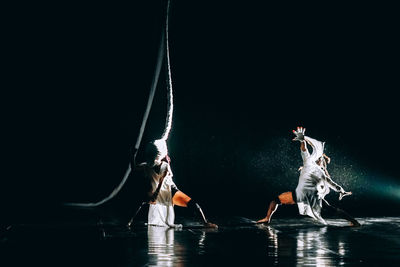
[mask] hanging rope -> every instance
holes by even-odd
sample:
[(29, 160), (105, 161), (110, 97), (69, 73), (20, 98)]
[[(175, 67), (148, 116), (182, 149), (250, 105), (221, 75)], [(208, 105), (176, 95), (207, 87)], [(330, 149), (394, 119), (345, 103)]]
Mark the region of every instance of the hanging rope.
[[(169, 15), (170, 1), (168, 0), (167, 7), (167, 12), (165, 23), (165, 31), (162, 31), (160, 44), (158, 52), (158, 56), (157, 63), (151, 86), (147, 104), (145, 112), (143, 118), (141, 126), (134, 149), (133, 162), (136, 162), (136, 158), (140, 145), (153, 101), (158, 82), (162, 64), (165, 52), (167, 55), (167, 63), (168, 85), (167, 85), (169, 93), (168, 96), (168, 111), (165, 130), (162, 136), (162, 140), (167, 141), (172, 126), (173, 104), (172, 83), (170, 65), (169, 51), (168, 40), (168, 21)], [(66, 203), (67, 206), (92, 207), (96, 207), (101, 205), (107, 202), (116, 196), (122, 188), (126, 182), (132, 170), (131, 164), (129, 164), (127, 169), (122, 180), (118, 186), (112, 191), (110, 195), (100, 201), (92, 203)]]
[(161, 139), (165, 141), (167, 140), (172, 127), (173, 107), (173, 100), (172, 83), (172, 79), (170, 63), (169, 46), (169, 19), (170, 1), (168, 1), (167, 8), (166, 25), (165, 30), (166, 42), (165, 46), (166, 46), (167, 68), (167, 88), (169, 93), (168, 96), (168, 111), (165, 129)]

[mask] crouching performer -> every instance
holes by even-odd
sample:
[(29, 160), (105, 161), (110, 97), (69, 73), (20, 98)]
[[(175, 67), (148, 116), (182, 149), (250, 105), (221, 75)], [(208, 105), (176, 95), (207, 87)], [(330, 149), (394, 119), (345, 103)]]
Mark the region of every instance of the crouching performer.
[(187, 195), (178, 189), (173, 180), (173, 175), (170, 164), (170, 160), (167, 148), (166, 141), (162, 139), (158, 139), (148, 144), (145, 152), (146, 162), (136, 165), (136, 169), (143, 169), (146, 178), (148, 178), (151, 185), (151, 189), (148, 193), (149, 200), (148, 225), (170, 227), (181, 227), (181, 225), (175, 225), (174, 220), (175, 220), (174, 205), (190, 208), (201, 218), (204, 227), (213, 228), (217, 228), (217, 225), (209, 222), (206, 218), (200, 206), (192, 199)]

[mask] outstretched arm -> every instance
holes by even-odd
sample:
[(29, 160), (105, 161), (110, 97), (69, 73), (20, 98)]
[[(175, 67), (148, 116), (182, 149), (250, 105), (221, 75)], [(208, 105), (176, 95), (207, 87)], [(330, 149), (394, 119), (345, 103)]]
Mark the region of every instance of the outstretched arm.
[(303, 141), (305, 140), (301, 141), (300, 146), (300, 148), (302, 152), (308, 152), (307, 145), (305, 141)]
[(329, 187), (335, 191), (338, 192), (345, 192), (344, 190), (340, 185), (333, 181), (330, 177), (325, 175), (325, 178), (328, 183)]
[(347, 192), (339, 185), (331, 179), (329, 175), (325, 175), (325, 178), (328, 183), (329, 187), (333, 189), (335, 191), (340, 193), (339, 198), (340, 201), (344, 196), (351, 195), (352, 195), (352, 192)]

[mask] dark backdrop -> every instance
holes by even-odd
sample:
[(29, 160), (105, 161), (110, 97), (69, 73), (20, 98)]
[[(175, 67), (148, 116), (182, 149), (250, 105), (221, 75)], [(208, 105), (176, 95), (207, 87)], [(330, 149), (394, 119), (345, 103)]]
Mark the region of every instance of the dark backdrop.
[[(278, 193), (296, 188), (300, 163), (299, 143), (293, 143), (291, 130), (300, 125), (305, 126), (309, 136), (326, 142), (326, 150), (333, 160), (330, 169), (333, 179), (355, 194), (339, 203), (334, 192), (329, 200), (358, 215), (394, 215), (400, 203), (400, 184), (398, 169), (398, 84), (397, 26), (390, 7), (361, 5), (270, 5), (229, 1), (217, 3), (213, 1), (193, 2), (171, 1), (170, 46), (175, 105), (173, 127), (169, 142), (174, 178), (180, 189), (197, 199), (210, 214), (223, 213), (257, 217), (264, 215), (268, 201)], [(80, 4), (6, 7), (3, 42), (6, 46), (2, 52), (4, 59), (2, 130), (4, 137), (1, 183), (3, 217), (9, 218), (50, 206), (55, 209), (65, 202), (96, 201), (109, 194), (122, 178), (139, 131), (154, 70), (165, 5), (164, 1), (143, 1), (139, 4)], [(142, 143), (161, 136), (165, 122), (167, 94), (163, 73)], [(137, 182), (143, 177), (136, 172), (111, 207), (123, 214), (131, 212), (139, 199)]]

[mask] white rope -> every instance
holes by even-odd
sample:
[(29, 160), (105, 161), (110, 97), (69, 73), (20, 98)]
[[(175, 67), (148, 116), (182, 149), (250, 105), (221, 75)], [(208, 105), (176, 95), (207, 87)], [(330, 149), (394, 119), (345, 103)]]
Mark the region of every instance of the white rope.
[(161, 139), (165, 141), (167, 140), (172, 127), (173, 107), (173, 98), (172, 79), (170, 63), (169, 44), (169, 19), (170, 1), (168, 1), (167, 8), (166, 25), (165, 30), (166, 42), (166, 46), (167, 68), (167, 73), (168, 77), (167, 86), (169, 92), (168, 97), (168, 111), (167, 115), (166, 126), (163, 134)]
[[(162, 136), (162, 140), (167, 141), (172, 125), (173, 106), (172, 83), (171, 75), (169, 54), (168, 39), (168, 24), (170, 1), (168, 1), (167, 9), (166, 22), (165, 33), (163, 30), (162, 32), (156, 68), (151, 87), (146, 108), (137, 140), (135, 145), (135, 149), (133, 157), (134, 158), (133, 162), (135, 162), (136, 157), (143, 135), (147, 121), (151, 108), (160, 74), (162, 64), (165, 52), (164, 50), (166, 46), (167, 61), (168, 81), (168, 91), (169, 89), (168, 102), (169, 109), (168, 111), (166, 123), (166, 127)], [(101, 205), (107, 202), (116, 196), (122, 188), (126, 182), (132, 170), (131, 164), (129, 164), (127, 169), (122, 180), (118, 186), (111, 192), (109, 196), (97, 202), (91, 203), (66, 203), (65, 205), (69, 206), (92, 207), (96, 207)], [(166, 41), (164, 36), (164, 35), (166, 35)]]

